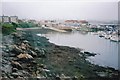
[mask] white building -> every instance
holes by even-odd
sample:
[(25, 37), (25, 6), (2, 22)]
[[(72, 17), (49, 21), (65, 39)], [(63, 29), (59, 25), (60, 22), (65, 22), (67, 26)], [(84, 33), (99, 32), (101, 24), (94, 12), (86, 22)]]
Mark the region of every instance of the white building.
[(2, 16), (0, 16), (0, 24), (2, 21)]
[(2, 22), (4, 23), (8, 22), (9, 24), (10, 20), (8, 16), (2, 16)]
[(12, 22), (17, 23), (18, 21), (18, 17), (16, 16), (10, 16), (10, 22)]
[(7, 23), (11, 23), (12, 22), (17, 23), (18, 21), (18, 17), (16, 16), (12, 16), (8, 17), (10, 16), (6, 16), (2, 15), (4, 16), (0, 16), (0, 22)]

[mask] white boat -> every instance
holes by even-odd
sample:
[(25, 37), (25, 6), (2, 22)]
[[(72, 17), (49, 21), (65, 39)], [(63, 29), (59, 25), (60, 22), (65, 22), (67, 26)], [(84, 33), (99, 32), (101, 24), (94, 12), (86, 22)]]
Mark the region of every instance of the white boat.
[(103, 37), (105, 37), (105, 39), (110, 39), (111, 37), (112, 36), (107, 34)]
[(112, 41), (119, 42), (120, 40), (118, 36), (111, 36), (110, 39)]
[(98, 35), (99, 33), (99, 37), (105, 37), (106, 33), (104, 32), (99, 32)]

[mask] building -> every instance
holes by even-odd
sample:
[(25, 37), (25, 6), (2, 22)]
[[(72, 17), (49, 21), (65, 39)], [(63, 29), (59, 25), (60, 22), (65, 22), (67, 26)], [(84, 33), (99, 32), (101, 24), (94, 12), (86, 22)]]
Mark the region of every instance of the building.
[(12, 22), (17, 23), (18, 21), (18, 17), (16, 16), (10, 16), (9, 19), (10, 17), (10, 22)]
[(8, 17), (10, 16), (6, 16), (2, 15), (4, 16), (0, 16), (0, 22), (5, 23), (13, 23), (11, 22), (17, 23), (18, 21), (18, 17), (16, 16), (12, 16)]
[(0, 16), (0, 24), (2, 21), (2, 16)]
[(73, 24), (77, 24), (88, 25), (88, 21), (84, 20), (66, 20), (65, 23)]
[(5, 23), (9, 23), (10, 22), (9, 17), (10, 16), (2, 16), (2, 22)]

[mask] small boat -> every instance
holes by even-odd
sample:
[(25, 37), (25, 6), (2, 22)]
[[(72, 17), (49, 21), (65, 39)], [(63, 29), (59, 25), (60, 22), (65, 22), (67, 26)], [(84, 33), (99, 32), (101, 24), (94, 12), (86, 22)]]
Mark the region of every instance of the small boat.
[(105, 36), (105, 32), (101, 31), (102, 32), (98, 32), (99, 36), (100, 37), (104, 37)]
[(100, 33), (99, 36), (100, 37), (105, 37), (105, 34), (104, 33)]
[(120, 40), (118, 36), (112, 36), (111, 35), (110, 40), (115, 42), (119, 42)]
[(110, 39), (111, 37), (111, 35), (107, 35), (107, 33), (104, 37), (106, 38), (104, 39)]

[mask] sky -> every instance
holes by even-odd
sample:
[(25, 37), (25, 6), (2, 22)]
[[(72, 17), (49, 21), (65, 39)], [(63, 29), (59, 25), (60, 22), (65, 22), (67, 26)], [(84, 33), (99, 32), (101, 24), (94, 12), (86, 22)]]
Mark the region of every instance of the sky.
[(0, 11), (2, 16), (3, 15), (13, 16), (15, 15), (22, 19), (26, 18), (31, 19), (41, 20), (42, 19), (74, 19), (95, 20), (104, 21), (109, 20), (109, 21), (113, 20), (117, 20), (118, 18), (118, 0), (86, 0), (54, 0), (20, 0), (22, 1), (14, 0), (2, 0), (2, 3), (0, 3), (0, 8), (3, 8)]

